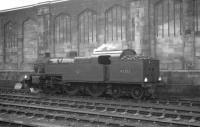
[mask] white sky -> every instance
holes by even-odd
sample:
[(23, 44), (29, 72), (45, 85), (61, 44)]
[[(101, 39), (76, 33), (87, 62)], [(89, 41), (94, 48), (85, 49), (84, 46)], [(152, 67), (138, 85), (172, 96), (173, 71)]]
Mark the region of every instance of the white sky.
[(49, 1), (53, 1), (51, 0), (0, 0), (0, 10), (10, 9), (13, 8), (25, 6), (35, 4), (42, 2)]

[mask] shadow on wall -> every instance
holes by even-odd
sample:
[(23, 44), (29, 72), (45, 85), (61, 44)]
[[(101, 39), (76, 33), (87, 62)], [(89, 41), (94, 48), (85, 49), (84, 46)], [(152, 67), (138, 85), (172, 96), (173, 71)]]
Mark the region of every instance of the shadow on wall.
[(200, 71), (196, 70), (180, 70), (174, 71), (164, 70), (160, 72), (162, 73), (161, 74), (165, 83), (171, 85), (169, 84), (185, 85), (189, 85), (200, 86)]
[(187, 97), (200, 97), (200, 86), (184, 85), (179, 85), (175, 84), (177, 85), (173, 84), (175, 85), (170, 85), (160, 86), (156, 88), (156, 96), (161, 98), (176, 97), (174, 96), (178, 97), (176, 96)]
[(166, 96), (185, 96), (194, 97), (196, 96), (200, 97), (200, 71), (196, 70), (174, 70), (176, 71), (170, 70), (162, 70), (161, 73), (162, 78), (165, 83), (165, 85), (161, 86), (158, 87), (156, 91), (157, 94), (162, 97)]

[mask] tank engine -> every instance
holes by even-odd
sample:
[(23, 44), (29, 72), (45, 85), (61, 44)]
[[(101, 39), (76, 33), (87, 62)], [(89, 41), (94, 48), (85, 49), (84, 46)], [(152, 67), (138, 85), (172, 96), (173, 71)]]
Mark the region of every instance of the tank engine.
[[(86, 93), (94, 97), (98, 97), (105, 93), (110, 95), (116, 98), (123, 95), (129, 95), (136, 99), (140, 99), (143, 97), (153, 95), (155, 87), (159, 82), (159, 61), (148, 57), (140, 56), (136, 55), (135, 51), (130, 49), (125, 50), (121, 51), (98, 53), (95, 54), (90, 57), (76, 57), (72, 59), (57, 58), (45, 60), (35, 66), (35, 72), (26, 77), (25, 81), (31, 89), (39, 89), (45, 92), (51, 92), (66, 93), (70, 95), (75, 95), (79, 93)], [(41, 69), (43, 71), (37, 71)]]

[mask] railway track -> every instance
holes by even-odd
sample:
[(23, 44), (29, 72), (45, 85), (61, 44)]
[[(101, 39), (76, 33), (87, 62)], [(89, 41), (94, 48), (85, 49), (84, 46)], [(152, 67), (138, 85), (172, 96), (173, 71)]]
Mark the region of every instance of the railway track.
[[(1, 94), (0, 96), (1, 106), (8, 108), (9, 107), (28, 107), (32, 109), (38, 109), (40, 108), (47, 111), (52, 111), (57, 112), (54, 114), (58, 114), (58, 112), (69, 112), (67, 114), (78, 114), (74, 118), (74, 120), (79, 121), (79, 120), (83, 121), (87, 121), (91, 122), (91, 115), (92, 117), (92, 123), (96, 123), (98, 121), (94, 121), (97, 119), (106, 126), (112, 124), (120, 126), (145, 126), (149, 125), (156, 126), (168, 126), (195, 127), (200, 126), (200, 111), (198, 106), (188, 105), (170, 105), (170, 103), (160, 103), (138, 102), (133, 102), (135, 101), (125, 103), (115, 101), (98, 99), (91, 99), (79, 97), (66, 97), (63, 99), (56, 97), (46, 97), (34, 96), (30, 96), (7, 94)], [(53, 118), (57, 118), (57, 116), (50, 116)], [(8, 105), (7, 107), (4, 105)], [(42, 115), (45, 116), (47, 115)]]
[(30, 91), (28, 89), (24, 89), (16, 90), (12, 88), (8, 88), (2, 87), (4, 88), (0, 87), (0, 93), (6, 93), (10, 94), (8, 93), (13, 94), (11, 93), (16, 94), (27, 94), (25, 95), (30, 94)]
[(31, 125), (30, 123), (24, 123), (26, 122), (23, 123), (19, 121), (11, 121), (6, 119), (0, 118), (0, 127), (35, 127), (35, 125)]
[[(148, 101), (146, 102), (162, 105), (168, 105), (181, 106), (196, 107), (200, 107), (200, 98), (192, 99), (181, 97), (172, 97), (170, 98), (159, 98), (147, 100), (144, 101), (144, 102)], [(31, 95), (30, 91), (28, 90), (19, 90), (0, 88), (0, 93), (8, 94)], [(137, 103), (141, 103), (142, 101), (139, 101), (131, 99), (124, 98), (122, 99), (115, 99), (108, 97), (104, 98), (106, 97), (99, 97), (94, 99), (98, 99), (100, 102), (101, 100), (103, 101), (107, 100), (110, 101), (114, 100), (121, 103), (126, 102), (124, 103), (130, 102), (130, 103), (134, 102)], [(88, 100), (92, 100), (95, 98), (88, 96), (76, 96), (76, 97), (72, 96), (68, 97), (70, 96), (60, 96), (61, 98), (65, 97), (63, 98), (69, 97), (67, 98), (72, 98), (77, 99), (77, 97), (79, 97), (81, 99)], [(53, 97), (56, 95), (46, 95), (49, 96)], [(58, 96), (57, 94), (56, 96)]]
[(100, 99), (98, 100), (93, 98), (89, 99), (87, 97), (87, 100), (82, 98), (74, 97), (62, 97), (62, 99), (61, 99), (57, 97), (47, 97), (49, 98), (38, 96), (29, 96), (19, 95), (5, 94), (1, 94), (0, 96), (0, 100), (13, 101), (13, 102), (17, 101), (22, 102), (39, 104), (40, 103), (47, 105), (57, 105), (55, 104), (62, 106), (73, 106), (73, 105), (78, 107), (85, 106), (90, 106), (91, 109), (93, 105), (93, 108), (102, 106), (107, 106), (107, 108), (105, 107), (105, 109), (109, 108), (121, 108), (125, 111), (126, 111), (132, 108), (140, 108), (147, 109), (149, 108), (153, 110), (154, 109), (162, 109), (168, 111), (180, 112), (195, 113), (200, 113), (199, 108), (200, 107), (192, 106), (174, 105), (159, 103), (155, 103), (141, 102), (126, 102), (126, 104), (122, 103), (126, 101), (120, 102), (113, 100), (104, 100)]
[[(95, 113), (91, 111), (76, 110), (76, 111), (68, 109), (64, 108), (66, 109), (52, 107), (34, 106), (30, 106), (19, 104), (16, 104), (5, 103), (0, 105), (6, 109), (4, 109), (0, 108), (2, 113), (23, 114), (27, 116), (25, 117), (32, 118), (40, 119), (38, 120), (44, 119), (48, 121), (53, 121), (55, 124), (55, 120), (58, 124), (58, 122), (66, 123), (66, 119), (70, 123), (74, 122), (82, 124), (84, 123), (88, 125), (89, 124), (95, 124), (99, 126), (124, 126), (128, 127), (129, 126), (138, 127), (148, 126), (150, 125), (146, 124), (139, 120), (137, 121), (136, 121), (131, 118), (128, 119), (128, 117), (122, 119), (121, 116), (113, 115), (115, 114), (101, 113)], [(153, 125), (156, 126), (156, 124)]]
[(14, 120), (16, 121), (9, 120), (6, 118), (1, 118), (0, 116), (0, 127), (34, 127), (38, 126), (38, 127), (40, 126), (35, 124), (29, 123), (25, 121), (24, 122), (20, 120)]
[(69, 123), (74, 122), (82, 123), (81, 122), (92, 124), (90, 123), (95, 123), (99, 125), (110, 126), (126, 126), (126, 127), (130, 126), (137, 127), (150, 126), (154, 126), (154, 127), (163, 125), (178, 126), (185, 126), (196, 127), (200, 125), (198, 124), (193, 124), (195, 123), (189, 124), (191, 125), (184, 123), (175, 121), (165, 120), (167, 121), (160, 120), (156, 120), (152, 118), (147, 119), (143, 117), (139, 116), (135, 116), (135, 117), (127, 115), (118, 114), (113, 114), (106, 112), (95, 112), (88, 110), (77, 110), (79, 109), (74, 110), (66, 108), (62, 108), (43, 106), (27, 105), (21, 104), (5, 103), (1, 103), (1, 108), (0, 113), (7, 114), (15, 114), (26, 115), (27, 118), (46, 119), (44, 120), (53, 121), (55, 124), (55, 121), (59, 120), (65, 123), (65, 119), (69, 121)]

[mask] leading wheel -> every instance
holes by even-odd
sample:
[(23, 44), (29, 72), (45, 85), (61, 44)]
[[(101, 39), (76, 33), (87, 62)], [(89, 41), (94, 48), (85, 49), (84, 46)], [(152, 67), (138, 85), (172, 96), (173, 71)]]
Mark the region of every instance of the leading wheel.
[(95, 84), (92, 84), (88, 86), (87, 89), (86, 89), (90, 96), (91, 95), (93, 97), (98, 97), (102, 95), (105, 91), (105, 86), (103, 86)]
[(134, 99), (139, 100), (144, 96), (144, 89), (141, 87), (134, 87), (133, 89), (132, 87), (131, 94), (131, 95)]

